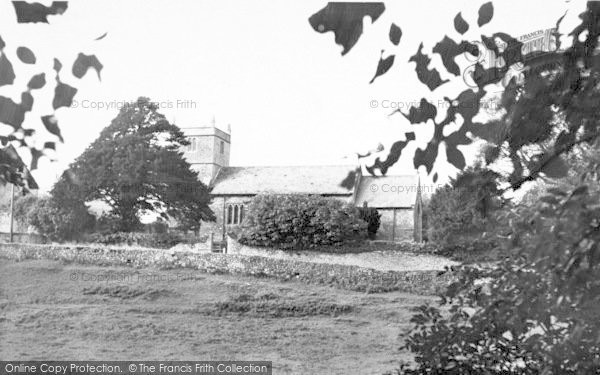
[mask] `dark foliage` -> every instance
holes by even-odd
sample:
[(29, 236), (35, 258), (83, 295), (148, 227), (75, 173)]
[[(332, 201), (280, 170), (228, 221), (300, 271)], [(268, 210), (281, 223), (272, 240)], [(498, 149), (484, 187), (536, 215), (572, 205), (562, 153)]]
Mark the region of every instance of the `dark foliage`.
[(364, 16), (369, 16), (374, 23), (384, 11), (385, 7), (383, 3), (340, 3), (330, 2), (322, 9), (309, 18), (309, 22), (315, 31), (322, 33), (333, 31), (335, 35), (335, 42), (343, 47), (342, 55), (346, 55), (356, 43), (362, 33), (363, 23)]
[(432, 195), (427, 207), (428, 238), (443, 247), (448, 247), (480, 235), (491, 227), (497, 225), (495, 218), (495, 213), (503, 204), (503, 200), (500, 195), (501, 191), (496, 187), (500, 177), (497, 173), (478, 167), (467, 168), (448, 184), (438, 190)]
[(40, 198), (32, 196), (23, 201), (23, 207), (20, 207), (17, 212), (23, 212), (27, 225), (32, 225), (41, 234), (53, 241), (57, 241), (76, 240), (87, 231), (93, 228), (95, 220), (93, 216), (88, 212), (87, 208), (82, 201), (74, 199), (70, 201), (60, 203), (50, 197), (44, 197)]
[(318, 196), (298, 195), (258, 195), (252, 199), (243, 223), (241, 235), (239, 241), (247, 245), (269, 247), (275, 247), (285, 249), (308, 249), (322, 246), (341, 245), (345, 242), (365, 238), (367, 224), (361, 219), (359, 209), (335, 199), (330, 199)]
[(368, 207), (367, 202), (364, 202), (364, 206), (360, 208), (360, 216), (367, 224), (368, 238), (372, 240), (375, 239), (376, 235), (381, 223), (381, 215), (376, 208)]
[[(574, 169), (564, 160), (581, 146), (599, 148), (600, 126), (597, 104), (600, 100), (600, 58), (597, 52), (600, 33), (600, 3), (589, 2), (579, 25), (568, 34), (572, 44), (561, 50), (560, 16), (553, 33), (556, 43), (556, 50), (525, 54), (518, 39), (502, 32), (482, 37), (482, 44), (504, 61), (503, 65), (476, 63), (472, 77), (478, 88), (463, 91), (453, 100), (447, 99), (449, 106), (444, 119), (438, 122), (431, 106), (423, 105), (407, 116), (411, 122), (434, 121), (434, 134), (425, 149), (417, 149), (414, 156), (415, 167), (424, 166), (430, 174), (437, 158), (440, 143), (445, 142), (447, 160), (459, 169), (465, 169), (465, 159), (457, 146), (471, 144), (478, 138), (487, 142), (485, 171), (496, 161), (508, 161), (512, 167), (507, 181), (512, 189), (519, 189), (524, 183), (542, 178), (552, 180), (569, 177), (571, 170), (583, 169), (573, 187), (551, 187), (536, 205), (508, 207), (500, 213), (499, 220), (508, 225), (509, 232), (496, 238), (509, 256), (485, 266), (462, 266), (459, 280), (451, 285), (442, 296), (442, 307), (420, 306), (412, 320), (415, 327), (405, 344), (415, 355), (416, 366), (403, 366), (399, 373), (408, 374), (600, 374), (600, 322), (597, 318), (600, 304), (600, 199), (597, 161)], [(499, 105), (502, 110), (494, 121), (483, 124), (472, 121), (480, 110), (487, 84), (506, 83)], [(416, 58), (418, 79), (433, 90), (443, 83), (436, 71), (429, 68), (429, 58), (420, 50)], [(407, 144), (400, 144), (387, 158), (391, 163), (376, 163), (371, 170), (380, 169), (383, 174), (397, 159)], [(490, 2), (479, 9), (477, 24), (482, 27), (493, 19), (494, 9)], [(477, 197), (469, 210), (473, 213), (486, 212), (486, 200)], [(506, 75), (515, 64), (520, 65), (523, 77), (519, 80)], [(463, 121), (458, 130), (448, 134), (444, 130), (445, 126), (454, 124), (460, 115)], [(469, 24), (458, 15), (455, 20), (456, 31), (464, 32)], [(477, 187), (482, 180), (465, 180), (465, 185)], [(438, 48), (442, 55), (453, 54), (453, 48)], [(446, 56), (445, 68), (452, 70), (451, 56)], [(490, 188), (490, 198), (498, 193)]]
[(157, 111), (158, 107), (147, 98), (139, 98), (136, 102), (126, 104), (109, 126), (104, 129), (96, 140), (73, 162), (52, 191), (53, 198), (62, 203), (75, 197), (83, 201), (101, 200), (112, 208), (111, 215), (118, 220), (113, 230), (132, 231), (140, 229), (139, 216), (145, 212), (156, 212), (166, 219), (170, 217), (175, 218), (187, 229), (198, 229), (202, 220), (214, 220), (214, 215), (208, 207), (209, 195), (207, 187), (198, 180), (197, 173), (191, 170), (179, 149), (188, 142), (179, 128), (166, 120), (164, 116)]

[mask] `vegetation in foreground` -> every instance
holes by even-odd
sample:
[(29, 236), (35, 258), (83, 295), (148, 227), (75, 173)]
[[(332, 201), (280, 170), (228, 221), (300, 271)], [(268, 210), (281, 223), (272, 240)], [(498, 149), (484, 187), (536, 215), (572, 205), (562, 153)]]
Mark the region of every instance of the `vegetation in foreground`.
[[(506, 233), (493, 233), (507, 256), (488, 267), (472, 266), (463, 268), (462, 277), (443, 294), (442, 305), (450, 311), (444, 315), (438, 307), (422, 306), (412, 320), (416, 325), (406, 345), (415, 355), (417, 366), (403, 366), (398, 372), (405, 374), (591, 374), (600, 372), (600, 322), (597, 318), (600, 305), (600, 160), (591, 158), (574, 167), (567, 162), (578, 155), (596, 155), (600, 145), (600, 117), (596, 106), (600, 99), (600, 58), (598, 54), (600, 34), (600, 2), (588, 2), (584, 11), (579, 14), (579, 24), (566, 35), (560, 24), (572, 9), (557, 19), (552, 35), (554, 46), (546, 51), (524, 52), (524, 42), (504, 31), (482, 36), (479, 46), (465, 39), (458, 43), (446, 35), (431, 51), (440, 55), (447, 75), (462, 79), (455, 57), (471, 54), (477, 61), (470, 77), (477, 87), (464, 90), (453, 99), (446, 97), (445, 117), (439, 121), (438, 107), (424, 98), (407, 112), (397, 110), (412, 124), (434, 123), (434, 132), (426, 147), (415, 149), (413, 160), (416, 168), (423, 167), (436, 180), (434, 169), (443, 142), (447, 161), (463, 172), (468, 167), (463, 153), (458, 147), (481, 141), (485, 142), (483, 176), (499, 169), (503, 172), (504, 187), (498, 186), (501, 191), (517, 191), (530, 182), (544, 180), (552, 183), (575, 175), (571, 185), (555, 184), (535, 204), (509, 207), (498, 216)], [(374, 22), (386, 10), (382, 3), (360, 4), (330, 3), (309, 18), (309, 22), (317, 32), (333, 31), (345, 54), (356, 44), (362, 32), (360, 20), (368, 14)], [(417, 79), (432, 91), (450, 81), (442, 78), (421, 45), (409, 61), (414, 63)], [(412, 142), (417, 142), (415, 131), (408, 131), (404, 140), (395, 142), (385, 160), (377, 159), (368, 170), (385, 174)], [(481, 123), (477, 120), (490, 86), (502, 89), (498, 114)], [(469, 178), (461, 186), (474, 192), (487, 191), (486, 200), (494, 198), (497, 189), (485, 189), (487, 179)], [(482, 27), (493, 20), (494, 5), (488, 1), (479, 8), (477, 26)], [(380, 58), (373, 81), (390, 70), (394, 63), (394, 54)], [(458, 12), (454, 19), (454, 30), (462, 36), (474, 26)], [(388, 42), (399, 46), (402, 34), (399, 26), (391, 23)], [(483, 55), (483, 45), (499, 62), (489, 64), (477, 58)], [(449, 132), (446, 126), (458, 126)]]

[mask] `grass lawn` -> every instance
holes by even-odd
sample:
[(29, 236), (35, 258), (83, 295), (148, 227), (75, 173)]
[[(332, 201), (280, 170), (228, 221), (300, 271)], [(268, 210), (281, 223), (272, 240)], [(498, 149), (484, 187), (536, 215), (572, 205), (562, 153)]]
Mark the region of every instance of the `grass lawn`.
[(5, 360), (240, 360), (273, 360), (274, 374), (379, 374), (397, 367), (398, 359), (409, 359), (410, 355), (399, 351), (403, 333), (409, 330), (410, 308), (434, 298), (400, 293), (367, 294), (293, 282), (279, 282), (268, 279), (226, 275), (212, 275), (186, 270), (137, 270), (133, 268), (85, 266), (45, 260), (30, 260), (19, 262), (0, 259), (0, 359)]

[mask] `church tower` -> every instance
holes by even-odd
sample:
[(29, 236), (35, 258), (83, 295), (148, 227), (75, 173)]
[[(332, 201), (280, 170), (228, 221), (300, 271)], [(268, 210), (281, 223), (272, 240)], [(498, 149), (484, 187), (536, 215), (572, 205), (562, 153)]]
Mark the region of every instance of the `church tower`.
[(231, 131), (229, 125), (227, 132), (218, 129), (213, 118), (211, 125), (203, 127), (195, 127), (181, 128), (190, 144), (183, 149), (184, 156), (191, 165), (193, 170), (197, 171), (199, 175), (199, 179), (208, 186), (217, 174), (220, 168), (229, 166), (231, 137), (230, 135)]

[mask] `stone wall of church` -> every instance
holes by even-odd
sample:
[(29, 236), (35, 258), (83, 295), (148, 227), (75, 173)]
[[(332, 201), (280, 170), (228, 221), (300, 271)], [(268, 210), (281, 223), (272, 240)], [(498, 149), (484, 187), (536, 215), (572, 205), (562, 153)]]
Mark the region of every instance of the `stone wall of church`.
[[(413, 232), (414, 218), (412, 209), (405, 208), (403, 209), (377, 209), (381, 215), (381, 224), (376, 237), (377, 240), (394, 241), (409, 241), (413, 240)], [(236, 234), (240, 229), (240, 224), (227, 224), (226, 219), (228, 206), (232, 205), (244, 205), (246, 213), (252, 197), (213, 197), (210, 206), (211, 210), (215, 213), (216, 218), (216, 222), (203, 222), (201, 226), (200, 235), (204, 236), (213, 233), (214, 241), (219, 242), (223, 239), (223, 233), (231, 233)], [(340, 199), (347, 201), (345, 197), (340, 197)], [(222, 230), (225, 224), (225, 232)]]
[(225, 233), (237, 233), (240, 229), (240, 225), (232, 223), (228, 225), (226, 218), (228, 206), (232, 205), (243, 205), (246, 211), (249, 203), (253, 197), (238, 197), (235, 196), (231, 197), (213, 197), (209, 206), (216, 216), (216, 222), (202, 222), (200, 231), (200, 235), (207, 235), (212, 232), (213, 234), (214, 241), (219, 242), (223, 239), (223, 228), (225, 225)]

